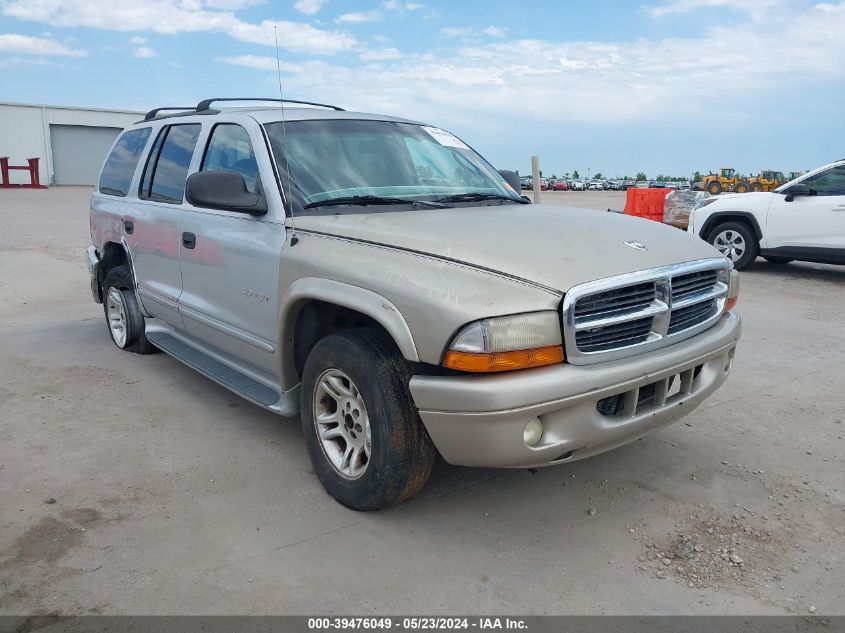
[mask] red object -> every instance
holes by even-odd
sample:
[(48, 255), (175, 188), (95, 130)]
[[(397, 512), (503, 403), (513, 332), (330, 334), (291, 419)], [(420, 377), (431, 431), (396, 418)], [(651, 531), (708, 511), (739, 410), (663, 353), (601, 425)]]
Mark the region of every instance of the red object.
[[(9, 165), (9, 157), (0, 157), (0, 188), (31, 188), (46, 189), (47, 187), (40, 184), (39, 167), (39, 158), (31, 158), (27, 159), (28, 164), (25, 166), (17, 166)], [(10, 178), (9, 171), (14, 170), (28, 171), (30, 174), (30, 184), (14, 184), (10, 183)]]
[(556, 191), (565, 191), (569, 189), (568, 185), (567, 185), (566, 181), (562, 180), (557, 180), (553, 185), (553, 190)]
[(625, 214), (654, 220), (663, 223), (665, 199), (668, 194), (672, 190), (668, 188), (656, 188), (650, 189), (628, 188), (627, 193), (626, 204), (624, 210)]

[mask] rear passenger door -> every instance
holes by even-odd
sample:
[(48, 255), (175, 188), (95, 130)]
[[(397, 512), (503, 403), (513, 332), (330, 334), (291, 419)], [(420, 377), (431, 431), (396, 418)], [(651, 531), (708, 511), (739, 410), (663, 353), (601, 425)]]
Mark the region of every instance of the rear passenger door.
[(181, 215), (185, 206), (184, 193), (186, 178), (192, 162), (195, 146), (201, 130), (200, 123), (165, 125), (159, 132), (148, 156), (139, 187), (138, 201), (125, 221), (130, 221), (133, 230), (125, 236), (132, 252), (139, 297), (147, 313), (163, 321), (175, 329), (184, 329), (177, 303), (182, 289), (180, 258), (181, 238)]
[[(278, 338), (278, 280), (280, 256), (285, 237), (283, 212), (276, 205), (276, 200), (270, 195), (268, 214), (256, 217), (250, 214), (210, 208), (186, 207), (182, 217), (182, 232), (191, 236), (192, 243), (183, 242), (181, 257), (183, 287), (180, 302), (181, 313), (188, 333), (204, 345), (270, 375), (277, 373), (275, 354)], [(267, 187), (277, 187), (267, 151), (256, 152), (256, 148), (266, 147), (257, 122), (217, 122), (209, 132), (199, 167), (200, 171), (234, 171), (241, 175), (250, 191), (260, 193)]]

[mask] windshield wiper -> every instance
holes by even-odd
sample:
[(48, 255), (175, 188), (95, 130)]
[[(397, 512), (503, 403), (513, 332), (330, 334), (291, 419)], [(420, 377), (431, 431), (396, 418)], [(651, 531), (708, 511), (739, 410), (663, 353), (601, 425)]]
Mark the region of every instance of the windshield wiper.
[(468, 192), (466, 193), (456, 194), (437, 198), (437, 202), (472, 202), (488, 200), (504, 200), (528, 205), (529, 201), (521, 197), (517, 198), (501, 194), (474, 192)]
[(351, 196), (332, 198), (324, 200), (312, 202), (304, 206), (304, 210), (317, 207), (339, 205), (356, 205), (360, 206), (373, 205), (389, 205), (408, 204), (410, 205), (419, 204), (435, 208), (443, 208), (445, 205), (432, 201), (425, 201), (369, 195), (360, 195), (356, 196)]

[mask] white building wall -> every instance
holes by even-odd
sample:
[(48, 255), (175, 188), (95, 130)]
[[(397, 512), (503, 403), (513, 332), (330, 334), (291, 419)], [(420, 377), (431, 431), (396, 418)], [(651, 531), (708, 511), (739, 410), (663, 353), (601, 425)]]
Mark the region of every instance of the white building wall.
[[(0, 102), (0, 156), (9, 156), (11, 165), (25, 165), (28, 158), (39, 157), (40, 179), (42, 184), (51, 184), (53, 179), (52, 153), (49, 125), (54, 124), (124, 128), (142, 119), (145, 113), (136, 111), (95, 109), (66, 106), (35, 105)], [(11, 183), (29, 183), (29, 176), (27, 172), (14, 170), (10, 172)]]

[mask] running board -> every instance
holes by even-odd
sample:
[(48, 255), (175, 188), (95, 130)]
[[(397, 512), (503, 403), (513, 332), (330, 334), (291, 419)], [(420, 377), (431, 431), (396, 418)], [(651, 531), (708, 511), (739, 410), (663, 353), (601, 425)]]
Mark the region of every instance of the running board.
[(285, 415), (291, 415), (288, 411), (289, 404), (285, 395), (280, 393), (165, 332), (148, 332), (146, 335), (149, 341), (162, 350), (204, 375), (246, 399)]

